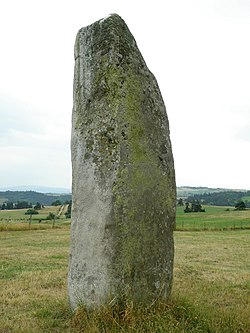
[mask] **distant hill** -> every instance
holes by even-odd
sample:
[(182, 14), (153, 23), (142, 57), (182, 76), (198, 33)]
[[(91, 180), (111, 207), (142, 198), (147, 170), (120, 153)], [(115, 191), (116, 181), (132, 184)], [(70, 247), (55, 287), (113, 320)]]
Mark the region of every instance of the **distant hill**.
[(190, 194), (187, 196), (181, 196), (181, 195), (177, 198), (182, 198), (187, 202), (191, 202), (195, 200), (197, 200), (201, 202), (201, 203), (205, 205), (224, 206), (235, 206), (237, 202), (244, 201), (245, 204), (247, 208), (250, 208), (250, 191), (242, 190), (219, 189), (214, 189), (215, 191), (211, 191), (212, 189), (206, 189), (205, 187), (204, 191), (195, 190), (185, 193), (184, 191), (185, 195), (188, 193)]
[[(234, 205), (238, 200), (242, 200), (246, 202), (248, 207), (250, 204), (250, 191), (244, 190), (236, 190), (220, 188), (196, 187), (182, 186), (177, 188), (177, 198), (185, 199), (190, 201), (196, 199), (194, 200), (199, 200), (205, 204), (218, 205)], [(69, 189), (63, 188), (56, 188), (36, 186), (32, 188), (40, 189), (40, 191), (31, 190), (27, 190), (31, 186), (21, 186), (19, 187), (11, 187), (12, 190), (6, 190), (0, 189), (0, 205), (4, 202), (9, 202), (26, 201), (30, 203), (35, 204), (38, 202), (44, 205), (51, 205), (51, 203), (59, 199), (62, 203), (66, 201), (70, 201), (72, 197)], [(13, 190), (15, 189), (19, 189), (21, 188), (26, 190)]]
[(177, 198), (182, 198), (184, 199), (190, 197), (190, 196), (199, 195), (211, 193), (218, 193), (231, 191), (238, 192), (245, 192), (247, 191), (243, 189), (239, 190), (235, 189), (217, 188), (199, 187), (181, 186), (182, 187), (177, 187)]
[(33, 191), (41, 193), (54, 193), (63, 194), (67, 194), (71, 193), (71, 190), (68, 188), (60, 188), (41, 186), (34, 185), (27, 186), (29, 185), (24, 185), (22, 186), (17, 186), (0, 188), (0, 191)]
[(71, 199), (71, 194), (49, 194), (41, 193), (33, 191), (1, 191), (0, 194), (0, 203), (7, 202), (11, 202), (15, 203), (19, 201), (26, 201), (30, 203), (35, 204), (38, 202), (46, 206), (47, 205), (51, 205), (51, 203), (57, 200), (59, 200), (63, 203), (66, 201), (70, 201)]

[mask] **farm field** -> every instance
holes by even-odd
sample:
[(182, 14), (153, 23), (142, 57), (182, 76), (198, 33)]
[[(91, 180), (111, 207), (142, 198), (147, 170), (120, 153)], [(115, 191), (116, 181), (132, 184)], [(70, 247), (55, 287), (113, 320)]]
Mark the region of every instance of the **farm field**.
[(62, 222), (69, 223), (69, 219), (65, 219), (65, 213), (67, 209), (67, 205), (63, 205), (61, 206), (46, 206), (45, 208), (38, 210), (39, 214), (32, 216), (31, 224), (29, 227), (29, 221), (30, 217), (29, 215), (25, 215), (26, 209), (4, 210), (0, 210), (0, 231), (5, 230), (13, 230), (36, 229), (43, 229), (50, 228), (52, 224), (52, 221), (47, 219), (48, 213), (53, 213), (57, 218), (55, 221), (55, 226), (62, 225)]
[[(127, 308), (124, 315), (116, 318), (108, 308), (97, 314), (89, 313), (84, 310), (72, 314), (68, 307), (66, 284), (67, 280), (69, 240), (69, 226), (63, 218), (57, 221), (58, 228), (52, 229), (50, 223), (45, 230), (38, 230), (32, 229), (39, 223), (34, 220), (30, 230), (13, 231), (9, 230), (0, 232), (1, 244), (0, 267), (0, 333), (43, 333), (118, 332), (160, 332), (165, 333), (169, 332), (178, 333), (192, 332), (209, 333), (247, 333), (250, 326), (250, 305), (249, 301), (250, 285), (250, 230), (245, 229), (225, 230), (175, 231), (175, 262), (173, 292), (171, 300), (166, 304), (156, 304), (148, 309), (137, 309)], [(177, 225), (179, 217), (188, 219), (189, 214), (182, 215), (178, 210)], [(10, 226), (16, 223), (27, 224), (27, 222), (18, 222), (18, 216), (16, 221), (12, 220)], [(216, 206), (210, 212), (216, 215)]]
[(250, 208), (242, 211), (235, 211), (234, 207), (214, 206), (204, 206), (205, 212), (197, 213), (184, 213), (184, 207), (177, 207), (176, 228), (178, 230), (217, 230), (240, 229), (250, 229)]
[[(233, 207), (215, 206), (203, 206), (207, 212), (203, 213), (184, 213), (184, 206), (180, 207), (177, 207), (176, 226), (176, 230), (220, 230), (243, 229), (250, 229), (250, 208), (243, 211), (235, 211)], [(28, 209), (22, 209), (18, 210), (0, 210), (0, 232), (2, 229), (17, 230), (24, 229), (28, 227), (29, 216), (24, 214)], [(32, 217), (32, 221), (31, 228), (36, 229), (40, 228), (43, 229), (50, 226), (52, 222), (46, 219), (50, 212), (60, 217), (60, 219), (55, 221), (57, 226), (61, 226), (63, 222), (65, 223), (69, 223), (69, 219), (65, 219), (65, 213), (68, 206), (47, 206), (39, 211), (39, 214)], [(40, 219), (43, 223), (38, 223)]]

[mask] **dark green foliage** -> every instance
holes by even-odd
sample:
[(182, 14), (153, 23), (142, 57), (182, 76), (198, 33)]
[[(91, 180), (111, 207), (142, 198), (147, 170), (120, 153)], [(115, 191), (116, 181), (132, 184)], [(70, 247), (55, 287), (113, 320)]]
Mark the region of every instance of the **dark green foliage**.
[(50, 204), (53, 206), (61, 206), (62, 204), (63, 203), (59, 200), (57, 200), (53, 202)]
[(184, 203), (182, 198), (179, 198), (177, 202), (177, 205), (180, 206), (184, 206)]
[(5, 203), (3, 203), (1, 207), (1, 210), (6, 210), (7, 208), (7, 204)]
[(50, 212), (49, 211), (49, 215), (45, 218), (49, 220), (53, 220), (57, 217), (56, 216), (54, 213)]
[(190, 203), (188, 202), (186, 202), (186, 206), (184, 210), (185, 213), (196, 212), (205, 212), (205, 209), (203, 209), (199, 201), (197, 199), (195, 202), (195, 200), (191, 203), (191, 207), (190, 208)]
[(36, 215), (40, 213), (36, 210), (32, 208), (30, 209), (28, 209), (25, 213), (25, 215)]
[(66, 219), (67, 218), (71, 218), (71, 213), (72, 201), (70, 201), (68, 205), (67, 212), (65, 214)]
[(14, 205), (13, 202), (5, 202), (7, 203), (3, 203), (1, 207), (2, 210), (9, 210), (14, 209)]
[(184, 210), (185, 213), (192, 212), (191, 208), (190, 207), (190, 203), (188, 202), (186, 202), (185, 206), (186, 206)]
[(246, 204), (242, 201), (241, 201), (237, 202), (237, 204), (235, 205), (235, 209), (238, 210), (245, 210), (246, 208)]
[(3, 203), (2, 207), (1, 205), (1, 210), (8, 210), (19, 209), (32, 208), (32, 203), (28, 203), (27, 201), (19, 201), (15, 203), (11, 202), (13, 201), (8, 202), (10, 201)]
[[(242, 198), (249, 196), (250, 196), (250, 191), (244, 191), (246, 192), (240, 191), (225, 191), (221, 192), (207, 193), (202, 194), (198, 194), (193, 196), (188, 196), (187, 201), (191, 202), (194, 200), (198, 200), (203, 203), (202, 204), (206, 205), (223, 206), (230, 206), (234, 207), (237, 201), (242, 200), (243, 202)], [(245, 201), (246, 207), (250, 207), (250, 202)]]
[(8, 203), (7, 201), (6, 205), (6, 209), (13, 209), (14, 208), (14, 204), (11, 202)]
[(19, 201), (15, 204), (15, 208), (17, 209), (32, 208), (32, 203), (28, 203), (27, 201), (20, 201), (19, 203)]
[[(12, 202), (14, 203), (26, 201), (36, 206), (37, 202), (41, 203), (43, 205), (51, 205), (51, 203), (57, 201), (55, 200), (60, 200), (61, 202), (70, 201), (71, 199), (71, 194), (54, 195), (50, 194), (39, 193), (34, 191), (4, 191), (0, 192), (0, 198), (3, 198), (6, 202)], [(27, 208), (29, 207), (25, 207), (23, 208)]]
[(42, 207), (42, 206), (38, 201), (34, 207), (34, 209), (38, 210), (43, 208)]

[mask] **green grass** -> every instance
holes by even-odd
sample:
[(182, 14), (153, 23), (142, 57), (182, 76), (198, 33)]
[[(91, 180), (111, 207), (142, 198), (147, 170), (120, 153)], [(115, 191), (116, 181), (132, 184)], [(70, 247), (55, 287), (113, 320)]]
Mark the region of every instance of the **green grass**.
[(32, 229), (40, 230), (43, 229), (51, 228), (52, 224), (52, 221), (46, 219), (50, 212), (55, 214), (57, 217), (57, 214), (59, 218), (55, 220), (55, 226), (57, 227), (63, 225), (61, 224), (69, 223), (69, 219), (65, 219), (65, 214), (67, 207), (65, 206), (46, 206), (46, 207), (38, 211), (40, 213), (32, 216), (31, 227), (29, 224), (29, 220), (30, 216), (24, 214), (28, 209), (8, 210), (0, 210), (0, 231), (13, 230), (11, 231), (17, 230), (16, 231)]
[(213, 206), (204, 206), (206, 211), (201, 213), (184, 213), (184, 207), (177, 207), (176, 226), (176, 230), (215, 230), (238, 229), (250, 229), (250, 209), (242, 211), (235, 211), (233, 207)]
[[(0, 284), (2, 288), (1, 295), (1, 302), (2, 306), (0, 318), (0, 332), (57, 332), (54, 328), (55, 325), (61, 328), (65, 326), (65, 322), (59, 325), (58, 313), (63, 303), (64, 310), (68, 313), (66, 289), (66, 282), (68, 251), (69, 233), (68, 228), (62, 229), (36, 230), (14, 232), (9, 231), (0, 233), (1, 241), (1, 263)], [(47, 325), (51, 327), (47, 330), (43, 330)], [(54, 313), (49, 316), (49, 312)]]
[(173, 291), (171, 300), (164, 304), (158, 302), (146, 308), (134, 308), (132, 304), (127, 304), (123, 307), (117, 308), (106, 307), (94, 312), (80, 309), (74, 314), (69, 310), (66, 290), (68, 263), (69, 235), (69, 226), (62, 224), (60, 228), (55, 229), (20, 231), (7, 231), (0, 233), (1, 250), (0, 265), (0, 333), (77, 333), (84, 332), (91, 333), (140, 332), (207, 333), (247, 333), (250, 323), (249, 285), (250, 271), (249, 263), (250, 243), (250, 230), (204, 231), (175, 231), (175, 262)]
[[(8, 220), (20, 221), (29, 219), (29, 215), (25, 215), (25, 211), (26, 213), (27, 209), (17, 209), (15, 210), (0, 210), (0, 221), (10, 219)], [(43, 219), (47, 217), (50, 211), (51, 213), (57, 214), (59, 211), (61, 206), (46, 206), (46, 207), (40, 210), (38, 210), (39, 214), (33, 216), (33, 219), (37, 220), (38, 219)]]
[[(243, 211), (235, 211), (233, 207), (204, 206), (206, 213), (184, 213), (184, 207), (177, 207), (176, 230), (217, 230), (240, 229), (250, 229), (250, 209)], [(25, 215), (26, 209), (18, 210), (0, 211), (0, 231), (7, 230), (20, 230), (29, 229), (29, 216)], [(45, 220), (50, 211), (56, 215), (59, 213), (60, 207), (49, 206), (39, 211), (39, 214), (32, 217), (31, 229), (43, 229), (50, 228), (52, 223), (51, 221)], [(55, 221), (56, 227), (60, 226), (64, 223), (69, 223), (69, 221), (63, 217), (66, 210), (66, 206), (60, 216), (60, 219)], [(43, 223), (38, 223), (40, 219)]]
[(0, 221), (7, 220), (12, 220), (19, 221), (26, 220), (30, 217), (24, 214), (28, 210), (26, 209), (19, 209), (17, 210), (1, 210), (0, 213)]

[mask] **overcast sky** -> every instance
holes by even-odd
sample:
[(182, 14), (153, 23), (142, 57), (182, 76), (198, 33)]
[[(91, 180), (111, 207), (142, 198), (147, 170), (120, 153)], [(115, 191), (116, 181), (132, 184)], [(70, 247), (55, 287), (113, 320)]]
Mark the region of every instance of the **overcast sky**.
[(45, 0), (41, 1), (27, 0), (7, 0), (1, 2), (0, 21), (1, 52), (0, 61), (0, 187), (23, 185), (40, 185), (70, 188), (71, 182), (70, 142), (74, 58), (73, 50), (76, 33), (81, 28), (112, 13), (117, 13), (125, 20), (135, 38), (149, 68), (157, 78), (166, 106), (170, 124), (171, 138), (175, 163), (177, 185), (201, 186), (250, 189), (250, 0), (158, 0), (153, 1), (89, 0)]

